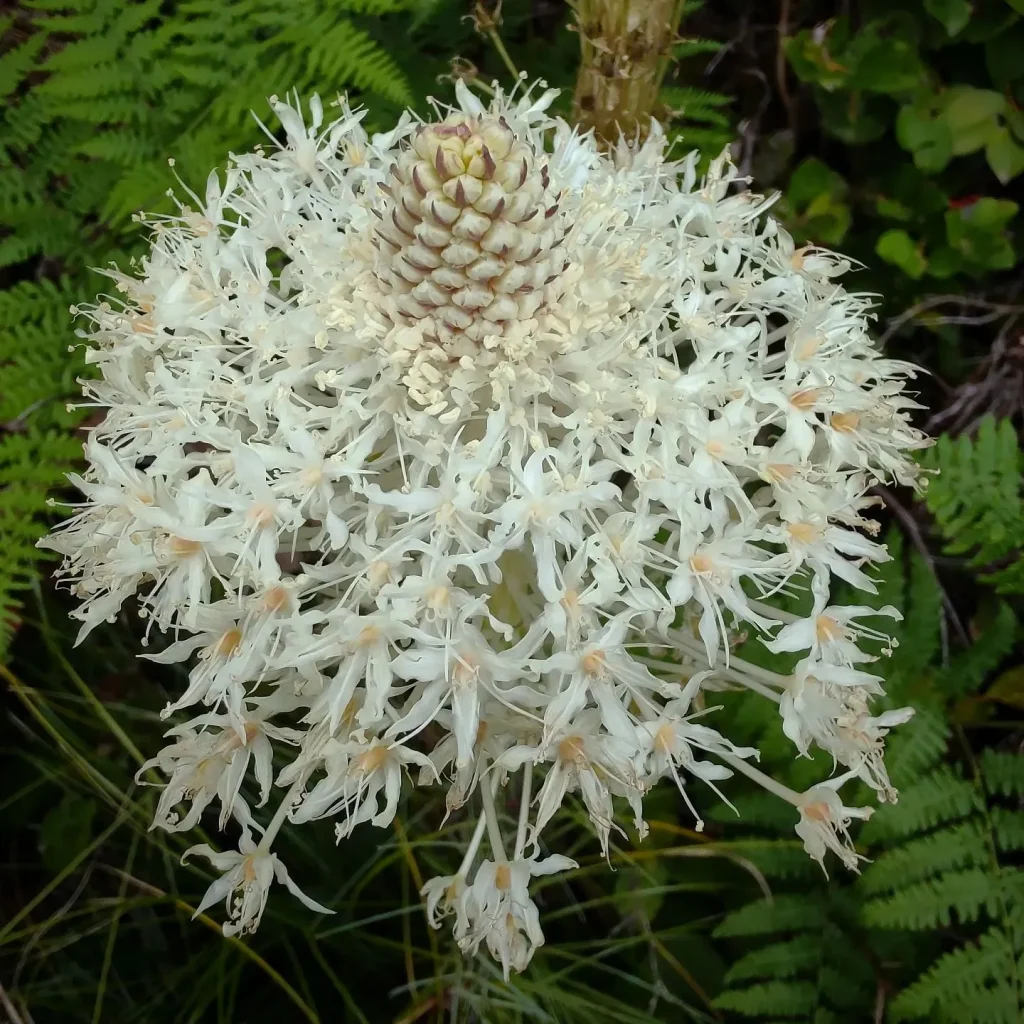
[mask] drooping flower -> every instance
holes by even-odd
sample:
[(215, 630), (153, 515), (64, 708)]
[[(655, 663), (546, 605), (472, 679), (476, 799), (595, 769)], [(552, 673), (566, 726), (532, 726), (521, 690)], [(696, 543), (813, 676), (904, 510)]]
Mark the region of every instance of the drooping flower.
[(501, 964), (506, 982), (512, 969), (522, 973), (544, 940), (539, 921), (539, 910), (528, 893), (531, 878), (573, 870), (579, 865), (566, 856), (553, 855), (544, 859), (532, 858), (496, 862), (485, 860), (478, 866), (472, 884), (463, 890), (457, 901), (462, 920), (457, 915), (455, 933), (463, 952), (474, 953), (485, 942), (492, 956)]
[(291, 878), (285, 866), (276, 855), (265, 848), (262, 842), (257, 846), (246, 832), (240, 840), (238, 851), (217, 852), (207, 844), (195, 845), (184, 852), (182, 862), (193, 856), (200, 856), (209, 861), (213, 868), (221, 872), (221, 877), (212, 883), (194, 912), (194, 918), (221, 900), (225, 901), (228, 920), (223, 926), (223, 933), (227, 936), (254, 932), (258, 927), (267, 902), (270, 888), (275, 880), (281, 884), (306, 907), (319, 913), (332, 914), (332, 910), (319, 904), (304, 893)]
[[(879, 356), (868, 334), (869, 301), (838, 283), (849, 264), (823, 250), (796, 247), (723, 155), (698, 179), (696, 154), (671, 160), (656, 123), (643, 143), (607, 150), (549, 113), (553, 92), (519, 88), (485, 105), (459, 82), (455, 105), (370, 138), (344, 100), (333, 124), (316, 97), (308, 109), (271, 99), (285, 136), (276, 146), (238, 156), (172, 217), (149, 218), (154, 244), (134, 275), (109, 272), (122, 298), (80, 307), (98, 376), (84, 385), (89, 400), (107, 410), (86, 444), (85, 501), (48, 543), (66, 557), (62, 575), (79, 599), (83, 636), (137, 594), (151, 641), (172, 635), (154, 661), (193, 661), (189, 684), (166, 712), (204, 708), (151, 763), (170, 777), (157, 817), (166, 828), (186, 827), (214, 800), (244, 828), (240, 853), (194, 848), (224, 873), (202, 905), (224, 897), (234, 931), (256, 927), (273, 877), (293, 886), (269, 847), (280, 827), (333, 816), (341, 839), (362, 823), (390, 824), (405, 785), (448, 783), (448, 813), (483, 806), (462, 870), (425, 887), (431, 921), (449, 907), (466, 950), (486, 944), (506, 971), (522, 969), (543, 938), (528, 888), (530, 876), (570, 866), (557, 856), (538, 860), (543, 831), (568, 792), (578, 792), (608, 857), (623, 802), (642, 838), (644, 793), (668, 774), (689, 803), (688, 775), (714, 787), (739, 771), (801, 808), (800, 833), (815, 858), (829, 848), (854, 865), (845, 826), (864, 810), (843, 806), (836, 790), (852, 773), (893, 799), (882, 761), (882, 737), (908, 710), (871, 711), (880, 678), (864, 670), (862, 607), (831, 605), (831, 579), (871, 592), (870, 564), (888, 557), (865, 513), (874, 481), (914, 482), (908, 451), (928, 442), (910, 423), (912, 366)], [(703, 691), (740, 684), (776, 704), (799, 752), (819, 745), (850, 771), (801, 797), (753, 768), (755, 750), (731, 743)], [(285, 761), (274, 782), (288, 790), (256, 848), (248, 837), (256, 822), (241, 792), (253, 771), (263, 803), (273, 745)], [(744, 632), (781, 650), (808, 652), (790, 678), (736, 658), (732, 644)], [(512, 858), (505, 855), (496, 801), (511, 772), (521, 772), (523, 796)], [(812, 620), (795, 623), (773, 607), (774, 594), (810, 586), (816, 596)], [(472, 872), (485, 825), (492, 858)]]
[(800, 819), (794, 829), (803, 841), (806, 851), (824, 867), (825, 854), (829, 851), (835, 853), (847, 868), (856, 869), (858, 862), (864, 858), (854, 849), (848, 830), (851, 821), (856, 818), (865, 819), (870, 817), (873, 809), (869, 807), (846, 807), (839, 796), (838, 789), (854, 772), (827, 780), (803, 793), (798, 804)]

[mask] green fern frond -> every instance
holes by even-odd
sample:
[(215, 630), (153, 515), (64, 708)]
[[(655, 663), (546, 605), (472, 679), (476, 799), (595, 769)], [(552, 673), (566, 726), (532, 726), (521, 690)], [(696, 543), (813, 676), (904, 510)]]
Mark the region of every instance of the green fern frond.
[(667, 85), (661, 91), (662, 102), (671, 107), (685, 112), (687, 108), (702, 108), (713, 109), (727, 106), (732, 102), (729, 97), (719, 93), (686, 86)]
[(934, 875), (966, 868), (981, 867), (988, 863), (990, 855), (982, 825), (974, 820), (970, 821), (915, 839), (879, 855), (864, 871), (858, 887), (865, 896), (894, 891)]
[(725, 982), (730, 985), (737, 982), (758, 979), (783, 979), (817, 969), (821, 959), (821, 945), (819, 937), (814, 934), (805, 934), (793, 939), (753, 950), (732, 964), (726, 973)]
[(1024, 756), (995, 750), (987, 747), (981, 755), (979, 767), (983, 782), (989, 793), (1006, 797), (1024, 798)]
[(910, 836), (955, 819), (964, 817), (979, 806), (980, 798), (974, 786), (959, 776), (949, 766), (942, 766), (919, 780), (901, 793), (898, 804), (883, 807), (867, 822), (861, 832), (861, 838), (867, 843)]
[(741, 989), (729, 989), (716, 998), (715, 1004), (719, 1009), (729, 1010), (764, 1021), (783, 1019), (790, 1020), (809, 1017), (815, 1008), (818, 993), (815, 985), (809, 982), (791, 981), (773, 981)]
[(310, 65), (322, 78), (322, 88), (335, 88), (334, 83), (348, 81), (361, 90), (376, 93), (400, 106), (409, 105), (414, 101), (400, 69), (388, 53), (366, 33), (356, 28), (350, 21), (340, 21), (322, 36), (308, 50)]
[(987, 870), (969, 869), (963, 871), (953, 872), (902, 887), (890, 897), (868, 901), (863, 908), (864, 920), (872, 927), (918, 931), (950, 925), (954, 918), (962, 924), (976, 921), (984, 908), (991, 906), (996, 894), (992, 876)]
[[(977, 940), (942, 956), (919, 980), (899, 994), (891, 1008), (897, 1021), (925, 1017), (963, 1021), (1017, 1021), (1019, 1009), (1017, 987), (1007, 981), (1015, 974), (1015, 955), (1011, 944), (1001, 929), (993, 928)], [(1012, 1011), (1012, 1015), (976, 1016), (976, 1012), (984, 1006), (986, 1015), (991, 1013), (993, 998), (996, 1005)]]
[(715, 937), (729, 937), (769, 935), (822, 928), (824, 921), (824, 909), (813, 893), (808, 895), (787, 895), (757, 901), (742, 907), (728, 915), (715, 930)]
[(998, 589), (1007, 590), (1007, 568), (992, 568), (1003, 560), (1016, 560), (1024, 542), (1024, 500), (1021, 493), (1021, 473), (1024, 461), (1013, 425), (1009, 420), (996, 421), (993, 417), (985, 417), (979, 426), (975, 437), (962, 436), (954, 439), (944, 435), (923, 461), (926, 467), (939, 470), (926, 491), (926, 502), (946, 540), (946, 551), (952, 554), (971, 554), (970, 565), (989, 568), (988, 578)]
[[(896, 645), (891, 656), (881, 663), (887, 682), (886, 689), (893, 701), (902, 702), (908, 690), (920, 676), (922, 667), (932, 664), (941, 650), (940, 625), (943, 613), (942, 592), (931, 567), (916, 550), (909, 556), (909, 569), (904, 576), (902, 543), (894, 546), (894, 536), (891, 532), (887, 539), (893, 560), (881, 566), (883, 580), (879, 593), (872, 602), (878, 607), (891, 603), (905, 612), (904, 618), (891, 629)], [(887, 592), (893, 573), (899, 577), (898, 595), (894, 601)]]
[(948, 666), (936, 673), (936, 684), (943, 694), (953, 697), (964, 696), (978, 689), (987, 677), (1014, 648), (1017, 641), (1018, 625), (1017, 619), (1010, 605), (1004, 602), (999, 604), (992, 619), (981, 627), (980, 633), (971, 645), (951, 658)]
[(950, 728), (941, 709), (926, 706), (918, 708), (913, 718), (892, 735), (886, 754), (886, 764), (893, 783), (898, 787), (910, 785), (912, 781), (921, 777), (926, 771), (939, 764), (946, 750)]
[[(678, 40), (673, 47), (672, 56), (675, 61), (681, 61), (691, 57), (706, 54), (717, 54), (722, 48), (722, 43), (714, 40), (691, 38)], [(692, 14), (693, 4), (687, 6), (688, 13)]]
[(33, 35), (17, 47), (0, 56), (0, 98), (5, 98), (15, 91), (26, 77), (34, 68), (45, 41), (45, 37), (41, 35)]
[[(809, 858), (801, 843), (796, 840), (789, 841), (785, 839), (735, 840), (723, 845), (722, 849), (750, 860), (768, 879), (784, 879), (813, 878), (820, 875), (820, 867)], [(787, 826), (792, 829), (792, 820)]]
[(992, 808), (991, 815), (992, 830), (997, 847), (1001, 852), (1010, 852), (1024, 850), (1024, 812), (1008, 810), (1000, 807)]
[[(998, 605), (986, 621), (976, 622), (977, 642), (938, 668), (940, 593), (932, 572), (921, 557), (907, 554), (898, 533), (889, 535), (893, 561), (881, 566), (878, 601), (906, 608), (906, 618), (896, 626), (899, 646), (887, 666), (887, 687), (894, 701), (915, 703), (918, 714), (888, 738), (886, 764), (901, 793), (898, 803), (879, 808), (855, 838), (870, 859), (859, 878), (836, 877), (825, 884), (802, 878), (770, 903), (763, 899), (734, 911), (720, 925), (715, 937), (758, 944), (744, 952), (727, 974), (719, 1008), (758, 1019), (775, 1020), (778, 1014), (774, 1003), (758, 1013), (758, 999), (775, 996), (794, 983), (803, 1002), (785, 1019), (844, 1022), (871, 1019), (878, 991), (909, 977), (911, 984), (889, 1001), (892, 1020), (923, 1019), (952, 1023), (1018, 1020), (1019, 979), (1024, 973), (1024, 872), (1005, 866), (999, 858), (1024, 850), (1024, 812), (1015, 804), (1024, 799), (1024, 756), (986, 749), (969, 775), (957, 768), (962, 756), (953, 738), (948, 705), (982, 689), (994, 669), (1004, 661), (1018, 638), (1018, 623), (1008, 603)], [(787, 840), (731, 842), (729, 848), (760, 864), (763, 848), (782, 848)], [(750, 802), (760, 827), (770, 826), (771, 814), (757, 798)], [(787, 783), (800, 789), (792, 766)], [(747, 704), (737, 703), (736, 720), (741, 719)]]
[(792, 807), (780, 801), (772, 795), (761, 791), (750, 793), (741, 793), (732, 800), (735, 810), (724, 804), (715, 805), (708, 810), (708, 817), (727, 825), (742, 821), (745, 827), (761, 828), (776, 833), (791, 833), (797, 817)]

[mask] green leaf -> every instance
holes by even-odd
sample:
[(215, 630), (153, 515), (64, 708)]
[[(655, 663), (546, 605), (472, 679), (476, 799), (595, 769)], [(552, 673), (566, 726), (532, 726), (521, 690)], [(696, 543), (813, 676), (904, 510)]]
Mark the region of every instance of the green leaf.
[(1019, 22), (1006, 30), (996, 34), (985, 43), (985, 59), (987, 68), (994, 85), (1004, 89), (1008, 84), (1024, 75), (1024, 63), (1021, 59), (1021, 55), (1024, 50), (1024, 22)]
[(962, 271), (964, 267), (964, 260), (953, 248), (947, 245), (941, 245), (930, 251), (928, 269), (929, 276), (944, 280), (949, 278)]
[(975, 151), (986, 145), (1000, 127), (997, 119), (1006, 107), (1005, 97), (998, 92), (966, 86), (956, 86), (947, 90), (942, 99), (940, 117), (949, 129), (952, 139), (952, 151), (954, 155), (964, 155)]
[(985, 152), (987, 161), (993, 172), (1002, 184), (1006, 184), (1018, 175), (1024, 170), (1024, 147), (1017, 142), (1008, 128), (1000, 128), (988, 141)]
[(56, 806), (51, 809), (44, 819), (40, 828), (39, 847), (44, 863), (51, 871), (57, 872), (69, 863), (90, 841), (96, 808), (95, 801), (67, 792)]
[(817, 90), (816, 95), (822, 126), (828, 134), (849, 145), (863, 145), (883, 137), (889, 129), (891, 118), (891, 108), (887, 101), (879, 97), (857, 92), (838, 91), (833, 93)]
[(819, 159), (812, 157), (801, 162), (791, 176), (787, 191), (787, 197), (794, 207), (801, 210), (824, 193), (845, 193), (847, 187), (843, 178)]
[(981, 760), (981, 771), (986, 788), (991, 792), (1007, 797), (1024, 797), (1024, 756), (1007, 752), (998, 752), (988, 748), (983, 752)]
[(811, 239), (833, 245), (841, 241), (849, 227), (851, 216), (849, 205), (845, 201), (848, 188), (846, 181), (836, 172), (816, 158), (809, 158), (801, 163), (791, 175), (786, 195), (787, 202), (794, 215), (791, 225), (801, 239)]
[(944, 169), (953, 155), (953, 137), (949, 126), (945, 121), (936, 118), (927, 110), (918, 105), (907, 105), (901, 108), (896, 120), (896, 137), (901, 146), (913, 154), (914, 162), (919, 169), (927, 173), (936, 173)]
[(1012, 106), (1008, 106), (1005, 112), (1005, 119), (1007, 126), (1014, 137), (1019, 143), (1024, 144), (1024, 110)]
[[(945, 1007), (948, 1014), (941, 1019), (957, 1019), (964, 1022), (974, 1020), (1017, 1021), (1019, 1008), (1012, 987), (1004, 984), (1016, 974), (1013, 947), (1007, 936), (998, 928), (993, 928), (978, 940), (943, 956), (915, 983), (899, 994), (892, 1007), (897, 1020), (924, 1017), (936, 1019), (936, 1011)], [(1007, 1014), (975, 1015), (981, 1009), (980, 1000), (990, 993), (993, 980), (1009, 989), (1009, 993), (998, 992)], [(974, 1003), (974, 1013), (968, 1007), (952, 1009), (950, 1004), (968, 1000)]]
[(761, 978), (780, 979), (794, 976), (801, 972), (817, 968), (822, 958), (822, 948), (819, 934), (811, 933), (798, 936), (791, 940), (760, 948), (748, 953), (730, 966), (726, 974), (727, 983)]
[(879, 238), (874, 251), (885, 261), (898, 267), (908, 276), (915, 280), (919, 279), (924, 273), (927, 267), (927, 261), (922, 253), (921, 248), (904, 229), (889, 229)]
[(1015, 255), (1011, 244), (1005, 233), (1005, 227), (1018, 211), (1017, 204), (1009, 200), (1000, 200), (990, 197), (983, 197), (968, 206), (948, 211), (945, 218), (947, 240), (951, 246), (970, 261), (980, 266), (995, 269), (1007, 269), (1015, 264)]
[(925, 9), (945, 27), (947, 34), (951, 37), (956, 36), (969, 22), (972, 12), (972, 5), (965, 0), (925, 0)]
[(803, 81), (816, 84), (826, 90), (835, 90), (845, 83), (848, 73), (848, 68), (833, 56), (831, 44), (839, 33), (831, 32), (819, 34), (805, 30), (784, 41), (785, 54), (797, 76)]
[(850, 76), (849, 87), (869, 92), (887, 94), (897, 94), (910, 92), (918, 88), (925, 81), (927, 72), (918, 52), (908, 41), (896, 38), (876, 36), (872, 39), (862, 34), (857, 37), (859, 45), (851, 46), (851, 50), (859, 50), (854, 72)]

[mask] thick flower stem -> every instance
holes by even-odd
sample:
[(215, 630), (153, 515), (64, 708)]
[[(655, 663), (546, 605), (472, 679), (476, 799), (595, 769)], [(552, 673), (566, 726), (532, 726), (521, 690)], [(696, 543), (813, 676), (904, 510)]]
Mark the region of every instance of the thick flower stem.
[(517, 832), (513, 858), (517, 860), (523, 856), (529, 820), (529, 810), (531, 798), (533, 766), (533, 762), (527, 762), (524, 767)]
[(481, 844), (486, 824), (486, 818), (482, 815), (477, 822), (471, 840), (461, 864), (458, 870), (458, 875), (466, 877), (471, 869), (474, 860)]
[(504, 846), (495, 806), (493, 792), (489, 786), (485, 785), (480, 787), (489, 842), (496, 863), (504, 863), (508, 861)]
[(258, 845), (258, 849), (263, 852), (268, 852), (276, 836), (304, 785), (308, 774), (303, 772), (290, 786), (277, 808), (274, 815)]
[(593, 129), (598, 139), (607, 144), (614, 144), (621, 135), (631, 138), (645, 135), (657, 107), (660, 90), (671, 60), (672, 47), (683, 8), (683, 0), (577, 0), (573, 5), (581, 42), (581, 62), (574, 95), (573, 118), (582, 129)]
[(727, 764), (748, 777), (776, 796), (795, 806), (800, 806), (801, 796), (793, 790), (755, 768), (743, 759), (720, 751), (717, 756)]

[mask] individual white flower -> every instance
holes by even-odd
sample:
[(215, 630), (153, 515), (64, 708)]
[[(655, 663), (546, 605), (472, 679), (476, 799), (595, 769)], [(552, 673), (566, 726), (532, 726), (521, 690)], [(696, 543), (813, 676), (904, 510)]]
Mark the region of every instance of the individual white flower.
[[(168, 731), (166, 735), (175, 739), (157, 755), (143, 764), (135, 778), (140, 783), (151, 768), (158, 768), (170, 777), (160, 796), (153, 824), (173, 832), (189, 830), (197, 824), (202, 813), (216, 796), (220, 804), (219, 826), (222, 830), (233, 815), (245, 829), (254, 825), (249, 806), (240, 793), (251, 763), (260, 789), (259, 807), (267, 803), (272, 783), (272, 739), (296, 745), (303, 735), (296, 730), (274, 726), (266, 720), (272, 708), (262, 707), (243, 715), (238, 729), (232, 716), (212, 714), (202, 715)], [(188, 811), (182, 818), (175, 808), (184, 801), (191, 803)]]
[(483, 941), (492, 955), (501, 964), (505, 980), (509, 979), (510, 971), (522, 972), (527, 967), (537, 948), (545, 942), (539, 921), (539, 912), (529, 893), (529, 883), (532, 878), (568, 871), (579, 867), (575, 861), (560, 855), (553, 855), (541, 860), (536, 857), (497, 862), (485, 860), (478, 867), (472, 883), (457, 899), (459, 909), (455, 932), (461, 948), (468, 954), (475, 953)]
[(895, 643), (888, 634), (856, 622), (860, 617), (887, 616), (897, 620), (903, 619), (901, 613), (892, 606), (881, 607), (829, 605), (829, 590), (826, 576), (817, 573), (811, 583), (815, 598), (810, 617), (785, 624), (772, 641), (764, 641), (764, 647), (774, 652), (794, 652), (809, 651), (809, 659), (839, 665), (851, 666), (877, 660), (857, 645), (857, 641), (865, 639), (883, 642), (883, 653), (890, 653)]
[(800, 798), (798, 805), (800, 817), (795, 829), (809, 855), (820, 862), (824, 871), (824, 857), (829, 850), (835, 853), (846, 867), (856, 871), (859, 860), (866, 859), (856, 852), (848, 831), (850, 823), (854, 818), (865, 820), (871, 816), (873, 809), (869, 807), (846, 807), (838, 795), (838, 788), (855, 773), (851, 772), (828, 780), (806, 791)]
[(247, 833), (240, 840), (239, 851), (217, 852), (205, 843), (187, 849), (181, 858), (183, 862), (194, 855), (206, 858), (216, 870), (224, 873), (210, 885), (192, 917), (198, 916), (220, 900), (224, 899), (229, 920), (223, 924), (223, 934), (227, 936), (254, 932), (258, 926), (266, 905), (270, 888), (275, 880), (280, 883), (305, 906), (320, 913), (333, 914), (332, 910), (319, 904), (304, 893), (291, 878), (285, 866), (275, 854), (254, 843)]
[(641, 722), (635, 727), (639, 743), (638, 763), (645, 767), (641, 773), (648, 785), (665, 776), (671, 777), (695, 819), (697, 831), (703, 831), (704, 823), (689, 797), (680, 770), (704, 781), (717, 793), (722, 796), (715, 783), (731, 777), (733, 772), (723, 764), (699, 760), (694, 756), (694, 750), (728, 755), (739, 758), (758, 758), (757, 748), (736, 746), (718, 732), (691, 720), (698, 714), (688, 714), (692, 697), (708, 673), (699, 673), (688, 682), (681, 696), (669, 701), (656, 719)]
[(437, 876), (428, 880), (419, 891), (425, 902), (425, 910), (429, 924), (436, 929), (440, 928), (444, 918), (453, 914), (457, 917), (454, 928), (456, 935), (465, 935), (471, 927), (465, 908), (467, 885), (464, 875), (458, 874), (451, 876)]
[[(314, 818), (336, 817), (339, 838), (366, 822), (390, 824), (405, 786), (445, 784), (448, 812), (479, 807), (500, 869), (502, 788), (517, 771), (521, 806), (511, 864), (519, 864), (570, 792), (579, 792), (606, 856), (624, 804), (642, 838), (644, 793), (660, 777), (694, 775), (713, 786), (737, 770), (782, 793), (713, 717), (694, 720), (702, 691), (740, 685), (773, 702), (799, 752), (818, 746), (890, 799), (881, 751), (884, 735), (906, 712), (872, 712), (881, 677), (867, 671), (862, 608), (829, 604), (831, 578), (871, 593), (871, 565), (888, 557), (866, 512), (877, 480), (912, 483), (918, 471), (907, 453), (928, 443), (910, 423), (912, 366), (880, 357), (869, 337), (870, 301), (841, 287), (846, 262), (822, 250), (796, 247), (722, 155), (699, 180), (697, 154), (670, 160), (661, 129), (608, 151), (549, 112), (554, 93), (522, 86), (485, 104), (459, 82), (455, 104), (370, 138), (344, 100), (332, 121), (320, 101), (271, 101), (283, 129), (272, 146), (236, 156), (168, 217), (143, 218), (154, 238), (135, 275), (109, 272), (119, 296), (78, 308), (96, 377), (83, 384), (89, 402), (105, 411), (86, 444), (87, 471), (74, 479), (85, 499), (48, 543), (61, 553), (84, 635), (135, 595), (147, 623), (147, 657), (168, 664), (193, 659), (188, 685), (170, 699), (165, 715), (204, 704), (201, 731), (181, 733), (154, 762), (171, 776), (157, 819), (170, 828), (194, 823), (215, 797), (248, 828), (247, 781), (266, 798), (271, 744), (282, 757), (273, 786), (286, 792), (264, 837)], [(526, 963), (537, 940), (528, 916), (487, 925), (487, 944), (507, 969)], [(732, 650), (743, 636), (807, 655), (789, 680), (740, 659)], [(789, 623), (772, 601), (813, 582), (813, 622)], [(233, 917), (253, 926), (267, 888), (252, 881)], [(497, 907), (490, 888), (472, 906)], [(443, 897), (428, 889), (435, 918)]]
[(511, 747), (496, 760), (497, 767), (514, 770), (525, 764), (550, 763), (549, 768), (537, 796), (538, 807), (532, 834), (534, 841), (559, 808), (567, 792), (579, 791), (606, 858), (609, 854), (610, 834), (613, 830), (625, 836), (614, 820), (612, 794), (626, 798), (634, 813), (634, 820), (639, 834), (647, 833), (642, 817), (641, 799), (644, 789), (633, 762), (637, 744), (600, 730), (600, 713), (587, 710), (544, 743), (533, 746), (522, 744)]
[[(298, 822), (339, 815), (345, 820), (335, 826), (338, 840), (349, 835), (358, 824), (367, 820), (380, 828), (390, 825), (396, 813), (401, 790), (403, 768), (411, 763), (431, 771), (431, 762), (424, 754), (399, 744), (378, 740), (353, 739), (337, 745), (338, 759), (324, 759), (326, 774), (291, 813), (291, 820)], [(378, 804), (383, 795), (384, 807)]]
[(810, 756), (812, 743), (829, 753), (835, 761), (851, 770), (876, 791), (881, 801), (895, 802), (897, 794), (890, 783), (884, 762), (884, 738), (892, 727), (906, 722), (914, 715), (914, 708), (891, 709), (874, 716), (870, 710), (872, 699), (881, 691), (877, 677), (840, 666), (830, 666), (825, 662), (806, 659), (798, 663), (780, 700), (783, 730), (804, 756)]

